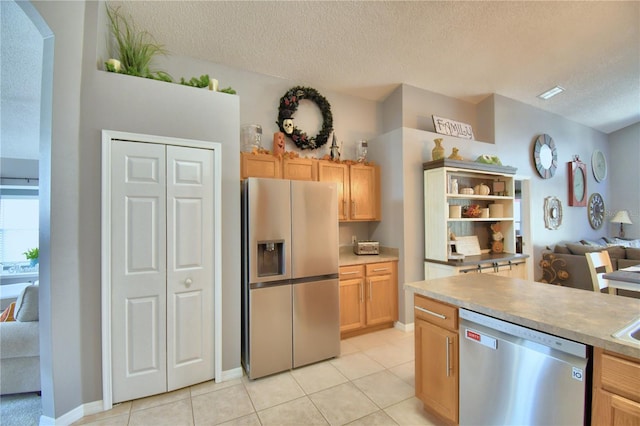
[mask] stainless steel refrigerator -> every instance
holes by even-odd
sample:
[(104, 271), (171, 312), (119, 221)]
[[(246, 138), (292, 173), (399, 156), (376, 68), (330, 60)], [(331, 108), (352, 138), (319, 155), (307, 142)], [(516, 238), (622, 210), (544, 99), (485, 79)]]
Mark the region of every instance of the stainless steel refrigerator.
[(337, 189), (335, 183), (248, 178), (242, 184), (242, 362), (249, 378), (254, 379), (337, 356), (340, 352), (338, 271), (339, 265)]

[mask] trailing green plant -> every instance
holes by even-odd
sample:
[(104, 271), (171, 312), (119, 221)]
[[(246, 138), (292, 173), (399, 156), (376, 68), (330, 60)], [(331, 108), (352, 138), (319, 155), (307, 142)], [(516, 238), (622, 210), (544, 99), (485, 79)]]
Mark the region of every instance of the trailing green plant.
[(236, 94), (236, 92), (233, 88), (229, 87), (221, 89), (218, 91), (221, 92), (231, 94)]
[(203, 75), (199, 78), (193, 77), (188, 81), (181, 77), (180, 84), (195, 87), (201, 88), (208, 87), (210, 83), (210, 78), (208, 74)]
[(27, 260), (39, 259), (39, 250), (36, 246), (36, 248), (29, 249), (25, 252), (23, 252)]
[[(157, 43), (151, 34), (146, 31), (138, 31), (130, 17), (123, 15), (120, 11), (120, 7), (112, 7), (106, 4), (107, 15), (109, 19), (110, 29), (112, 35), (116, 43), (120, 61), (122, 66), (120, 72), (126, 74), (141, 77), (156, 79), (169, 82), (173, 81), (172, 77), (164, 71), (154, 71), (150, 69), (150, 65), (153, 58), (157, 55), (166, 55), (167, 52), (163, 45)], [(105, 63), (106, 70), (114, 72), (117, 71), (111, 64)]]

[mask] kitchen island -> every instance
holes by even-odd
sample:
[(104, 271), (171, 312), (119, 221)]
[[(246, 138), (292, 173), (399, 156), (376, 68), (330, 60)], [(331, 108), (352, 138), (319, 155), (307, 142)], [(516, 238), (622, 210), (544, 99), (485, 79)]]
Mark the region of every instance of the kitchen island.
[[(463, 347), (468, 348), (466, 340), (470, 338), (495, 349), (501, 346), (494, 346), (496, 334), (490, 332), (484, 336), (462, 325), (462, 318), (467, 316), (460, 308), (593, 347), (593, 352), (587, 347), (586, 357), (593, 360), (593, 366), (586, 369), (587, 377), (593, 377), (592, 399), (587, 391), (584, 401), (571, 403), (568, 398), (538, 405), (532, 413), (556, 413), (563, 406), (584, 407), (586, 422), (591, 415), (591, 424), (635, 424), (640, 422), (640, 343), (618, 339), (611, 335), (640, 318), (640, 300), (506, 277), (476, 274), (463, 275), (405, 284), (404, 289), (415, 293), (416, 385), (416, 396), (423, 401), (425, 409), (441, 417), (448, 423), (469, 423), (469, 408), (477, 401), (469, 398), (468, 383), (477, 383), (480, 387), (487, 374), (474, 373), (487, 370), (483, 365), (489, 358), (474, 358), (482, 361), (473, 369), (463, 368)], [(505, 365), (503, 370), (514, 376), (504, 382), (528, 387), (526, 369), (512, 369)], [(555, 414), (543, 421), (548, 423), (559, 422)], [(469, 353), (464, 352), (464, 359), (469, 361)], [(535, 420), (517, 420), (523, 424)], [(583, 369), (578, 370), (581, 382)]]
[(640, 358), (640, 345), (624, 342), (611, 335), (640, 316), (640, 299), (617, 296), (529, 281), (492, 275), (473, 274), (456, 276), (404, 284), (404, 288), (409, 291), (459, 307), (464, 308), (533, 329), (593, 346), (599, 347), (636, 358)]

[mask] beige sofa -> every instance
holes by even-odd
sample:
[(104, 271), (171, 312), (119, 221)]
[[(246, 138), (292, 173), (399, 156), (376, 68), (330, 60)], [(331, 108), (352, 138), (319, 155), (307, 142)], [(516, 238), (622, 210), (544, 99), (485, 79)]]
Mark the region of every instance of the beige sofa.
[(26, 287), (17, 298), (14, 314), (16, 321), (6, 322), (0, 322), (0, 395), (40, 391), (40, 355), (39, 342), (38, 285), (31, 285)]
[[(634, 247), (626, 247), (616, 244), (637, 245), (640, 241), (635, 240), (629, 241), (614, 239), (603, 239), (596, 241), (589, 241), (583, 240), (575, 242), (565, 242), (557, 244), (552, 248), (548, 247), (542, 253), (540, 264), (544, 275), (538, 281), (569, 287), (593, 291), (590, 274), (586, 259), (585, 253), (604, 250), (608, 251), (614, 270), (640, 264), (640, 248)], [(638, 292), (631, 292), (625, 296)]]

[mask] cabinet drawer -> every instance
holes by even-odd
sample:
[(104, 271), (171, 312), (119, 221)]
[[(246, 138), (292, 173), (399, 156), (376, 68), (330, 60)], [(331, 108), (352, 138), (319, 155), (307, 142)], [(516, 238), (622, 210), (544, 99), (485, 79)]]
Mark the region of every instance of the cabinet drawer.
[(366, 276), (388, 275), (393, 273), (393, 266), (392, 262), (382, 262), (384, 263), (366, 264)]
[(440, 327), (446, 328), (452, 330), (458, 330), (458, 311), (457, 307), (424, 297), (416, 294), (414, 298), (414, 314), (416, 318), (419, 318)]
[(360, 278), (364, 277), (364, 265), (352, 265), (350, 266), (343, 266), (339, 268), (339, 279), (341, 280), (357, 278)]
[(605, 352), (602, 356), (602, 388), (606, 390), (623, 396), (637, 402), (640, 402), (640, 363), (635, 362), (615, 356), (610, 355)]

